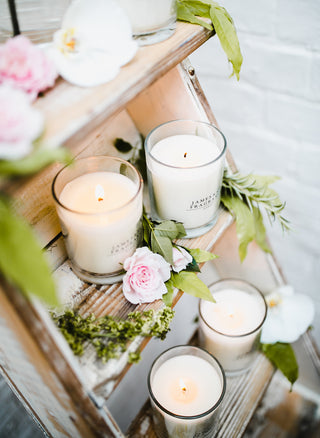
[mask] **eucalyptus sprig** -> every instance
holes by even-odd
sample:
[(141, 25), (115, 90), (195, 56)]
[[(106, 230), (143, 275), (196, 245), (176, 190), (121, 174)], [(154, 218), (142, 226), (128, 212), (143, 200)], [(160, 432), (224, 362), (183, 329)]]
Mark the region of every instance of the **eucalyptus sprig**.
[[(233, 71), (232, 75), (235, 74), (238, 80), (243, 59), (236, 31), (233, 20), (227, 10), (216, 2), (211, 0), (177, 0), (177, 16), (178, 20), (186, 21), (191, 23), (200, 25), (212, 31), (212, 25), (220, 41), (221, 45), (233, 67)], [(209, 19), (211, 20), (212, 24), (199, 18), (198, 17)]]
[(239, 243), (239, 255), (242, 262), (246, 258), (248, 244), (254, 239), (260, 247), (266, 252), (271, 252), (266, 239), (266, 232), (260, 208), (265, 210), (271, 222), (277, 220), (280, 224), (283, 230), (290, 230), (289, 221), (282, 215), (285, 205), (280, 199), (278, 193), (269, 186), (280, 178), (276, 176), (267, 176), (250, 174), (244, 175), (237, 173), (231, 174), (226, 170), (223, 178), (221, 194), (221, 203), (236, 217), (236, 226)]
[[(199, 249), (190, 249), (183, 247), (192, 256), (192, 262), (187, 265), (185, 269), (178, 272), (171, 271), (171, 275), (169, 280), (165, 284), (167, 288), (167, 294), (163, 295), (163, 301), (169, 307), (172, 303), (174, 292), (174, 287), (196, 297), (210, 301), (214, 301), (211, 293), (207, 286), (200, 280), (196, 273), (201, 271), (198, 264), (218, 257), (210, 252)], [(152, 252), (160, 254), (172, 267), (173, 263), (173, 247), (176, 246), (173, 241), (186, 235), (185, 229), (182, 223), (170, 220), (166, 220), (161, 222), (153, 221), (144, 215), (143, 220), (144, 238), (144, 242)]]
[[(138, 336), (159, 338), (163, 341), (170, 330), (169, 326), (175, 312), (167, 306), (159, 311), (150, 310), (143, 312), (136, 311), (128, 314), (127, 319), (116, 318), (108, 315), (100, 318), (97, 318), (92, 314), (87, 317), (83, 317), (78, 313), (69, 310), (61, 315), (52, 314), (53, 319), (68, 343), (75, 355), (83, 355), (85, 345), (92, 345), (96, 351), (97, 355), (103, 362), (107, 362), (110, 358), (118, 358), (127, 348), (129, 342), (134, 340)], [(140, 351), (129, 353), (128, 358), (128, 363), (138, 362), (140, 359)]]

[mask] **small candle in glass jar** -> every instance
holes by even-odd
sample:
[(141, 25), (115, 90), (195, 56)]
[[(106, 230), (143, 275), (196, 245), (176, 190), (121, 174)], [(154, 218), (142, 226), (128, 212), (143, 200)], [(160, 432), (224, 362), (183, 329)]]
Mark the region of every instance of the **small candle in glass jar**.
[(200, 314), (200, 337), (201, 345), (218, 359), (227, 373), (232, 373), (244, 371), (251, 365), (258, 347), (261, 329), (266, 316), (267, 308), (263, 295), (253, 286), (241, 280), (222, 280), (209, 287), (213, 297), (217, 303), (200, 300), (199, 310)]

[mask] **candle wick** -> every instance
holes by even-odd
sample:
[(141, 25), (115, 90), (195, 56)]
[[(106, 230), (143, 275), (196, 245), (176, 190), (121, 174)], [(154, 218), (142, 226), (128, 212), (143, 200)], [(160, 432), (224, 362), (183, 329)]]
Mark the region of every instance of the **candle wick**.
[(98, 199), (99, 203), (101, 201), (103, 201), (103, 199), (104, 198), (100, 197)]
[(186, 387), (183, 387), (182, 390), (184, 393), (187, 391)]
[(187, 156), (187, 152), (184, 153), (184, 158), (188, 157)]

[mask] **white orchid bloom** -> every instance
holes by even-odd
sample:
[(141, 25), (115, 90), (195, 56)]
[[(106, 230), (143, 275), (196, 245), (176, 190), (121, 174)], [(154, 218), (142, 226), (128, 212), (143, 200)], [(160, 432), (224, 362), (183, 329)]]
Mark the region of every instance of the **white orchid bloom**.
[(308, 296), (301, 294), (294, 293), (293, 288), (289, 285), (278, 288), (267, 296), (266, 299), (268, 306), (268, 312), (266, 320), (263, 326), (261, 337), (261, 343), (272, 344), (278, 342), (291, 343), (296, 341), (308, 328), (311, 324), (313, 320), (315, 312), (314, 304)]
[(137, 44), (132, 38), (131, 26), (128, 18), (115, 0), (96, 0), (92, 2), (85, 0), (74, 0), (66, 11), (62, 21), (62, 28), (54, 34), (53, 45), (49, 51), (59, 73), (64, 79), (76, 85), (83, 86), (95, 86), (110, 81), (118, 74), (120, 67), (130, 61), (136, 53)]

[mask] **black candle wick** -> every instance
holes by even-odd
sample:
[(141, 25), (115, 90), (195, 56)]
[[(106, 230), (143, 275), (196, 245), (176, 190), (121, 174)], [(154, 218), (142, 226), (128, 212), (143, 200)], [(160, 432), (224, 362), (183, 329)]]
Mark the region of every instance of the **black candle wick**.
[(16, 8), (15, 1), (16, 0), (8, 0), (9, 9), (10, 11), (11, 19), (13, 30), (13, 36), (19, 35), (21, 33), (20, 30), (19, 25)]

